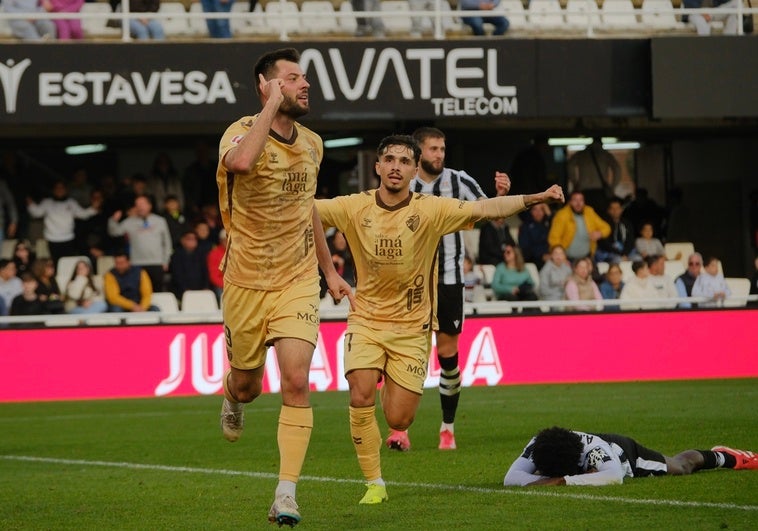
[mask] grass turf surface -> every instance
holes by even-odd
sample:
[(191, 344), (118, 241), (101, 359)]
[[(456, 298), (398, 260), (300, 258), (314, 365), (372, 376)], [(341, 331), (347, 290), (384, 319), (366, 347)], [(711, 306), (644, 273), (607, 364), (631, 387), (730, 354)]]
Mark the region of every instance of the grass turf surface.
[[(297, 495), (303, 517), (299, 529), (536, 529), (758, 529), (758, 471), (707, 470), (690, 476), (630, 479), (623, 486), (592, 487), (503, 488), (502, 479), (507, 468), (536, 430), (555, 424), (582, 430), (629, 434), (645, 445), (669, 455), (688, 448), (707, 449), (717, 444), (758, 451), (758, 379), (637, 383), (482, 387), (464, 389), (456, 425), (458, 450), (444, 453), (436, 449), (440, 417), (437, 390), (427, 389), (411, 432), (412, 450), (405, 454), (382, 449), (383, 474), (388, 484), (389, 502), (378, 506), (358, 506), (364, 488), (349, 434), (346, 393), (313, 393), (315, 427)], [(218, 425), (220, 396), (131, 400), (0, 404), (0, 528), (5, 529), (275, 529), (265, 519), (273, 496), (278, 468), (276, 437), (279, 395), (264, 395), (246, 410), (245, 434), (233, 445), (222, 439)]]

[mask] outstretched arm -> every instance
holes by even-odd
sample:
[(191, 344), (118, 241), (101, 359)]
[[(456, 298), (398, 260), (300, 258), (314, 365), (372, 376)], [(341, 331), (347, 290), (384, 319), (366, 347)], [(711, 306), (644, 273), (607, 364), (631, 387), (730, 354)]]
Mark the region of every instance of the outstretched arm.
[(565, 200), (562, 188), (558, 185), (553, 185), (545, 191), (541, 193), (516, 196), (503, 196), (476, 202), (473, 208), (473, 216), (476, 220), (483, 219), (489, 219), (506, 218), (527, 209), (536, 204), (543, 203), (563, 203)]

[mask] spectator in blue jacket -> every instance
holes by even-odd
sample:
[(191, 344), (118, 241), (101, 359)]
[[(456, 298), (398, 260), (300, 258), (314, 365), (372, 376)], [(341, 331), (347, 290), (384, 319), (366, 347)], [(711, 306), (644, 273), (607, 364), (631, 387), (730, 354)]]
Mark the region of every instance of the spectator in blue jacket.
[[(509, 26), (509, 22), (501, 10), (498, 15), (484, 16), (477, 15), (471, 16), (463, 16), (461, 20), (471, 28), (475, 36), (485, 36), (484, 24), (487, 23), (494, 26), (492, 33), (493, 37), (505, 34)], [(492, 11), (500, 4), (500, 0), (460, 0), (459, 5), (460, 9), (466, 11)]]

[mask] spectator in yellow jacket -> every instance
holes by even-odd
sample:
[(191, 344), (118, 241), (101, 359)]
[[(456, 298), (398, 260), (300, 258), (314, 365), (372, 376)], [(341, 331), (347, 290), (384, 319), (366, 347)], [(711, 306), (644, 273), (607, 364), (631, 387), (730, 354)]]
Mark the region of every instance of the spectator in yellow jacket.
[(597, 246), (597, 241), (610, 235), (612, 228), (595, 211), (592, 207), (585, 205), (583, 192), (577, 190), (572, 192), (566, 205), (554, 215), (548, 236), (548, 243), (551, 248), (557, 245), (562, 246), (566, 251), (568, 258), (572, 261), (589, 256), (593, 257)]

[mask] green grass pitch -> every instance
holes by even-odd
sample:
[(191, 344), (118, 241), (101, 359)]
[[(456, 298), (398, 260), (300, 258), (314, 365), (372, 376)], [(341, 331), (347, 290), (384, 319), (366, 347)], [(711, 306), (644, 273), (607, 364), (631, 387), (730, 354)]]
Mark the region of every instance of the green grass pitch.
[[(412, 450), (404, 454), (382, 449), (383, 474), (388, 484), (389, 502), (378, 506), (358, 506), (364, 489), (349, 435), (346, 392), (313, 393), (315, 426), (297, 495), (303, 519), (298, 528), (305, 530), (378, 529), (661, 529), (758, 529), (758, 471), (707, 470), (691, 476), (631, 479), (621, 486), (601, 487), (503, 488), (502, 481), (506, 469), (537, 429), (556, 424), (581, 430), (612, 431), (634, 436), (640, 443), (670, 455), (687, 448), (708, 449), (717, 443), (758, 451), (758, 379), (627, 383), (482, 387), (464, 389), (456, 425), (457, 451), (441, 452), (436, 448), (440, 417), (437, 390), (427, 389), (411, 432)], [(276, 529), (266, 519), (275, 486), (278, 461), (276, 435), (279, 395), (264, 395), (247, 408), (245, 434), (233, 445), (222, 439), (218, 424), (220, 396), (129, 400), (0, 404), (0, 530), (89, 529), (199, 530)], [(380, 415), (380, 426), (386, 435), (386, 425)]]

